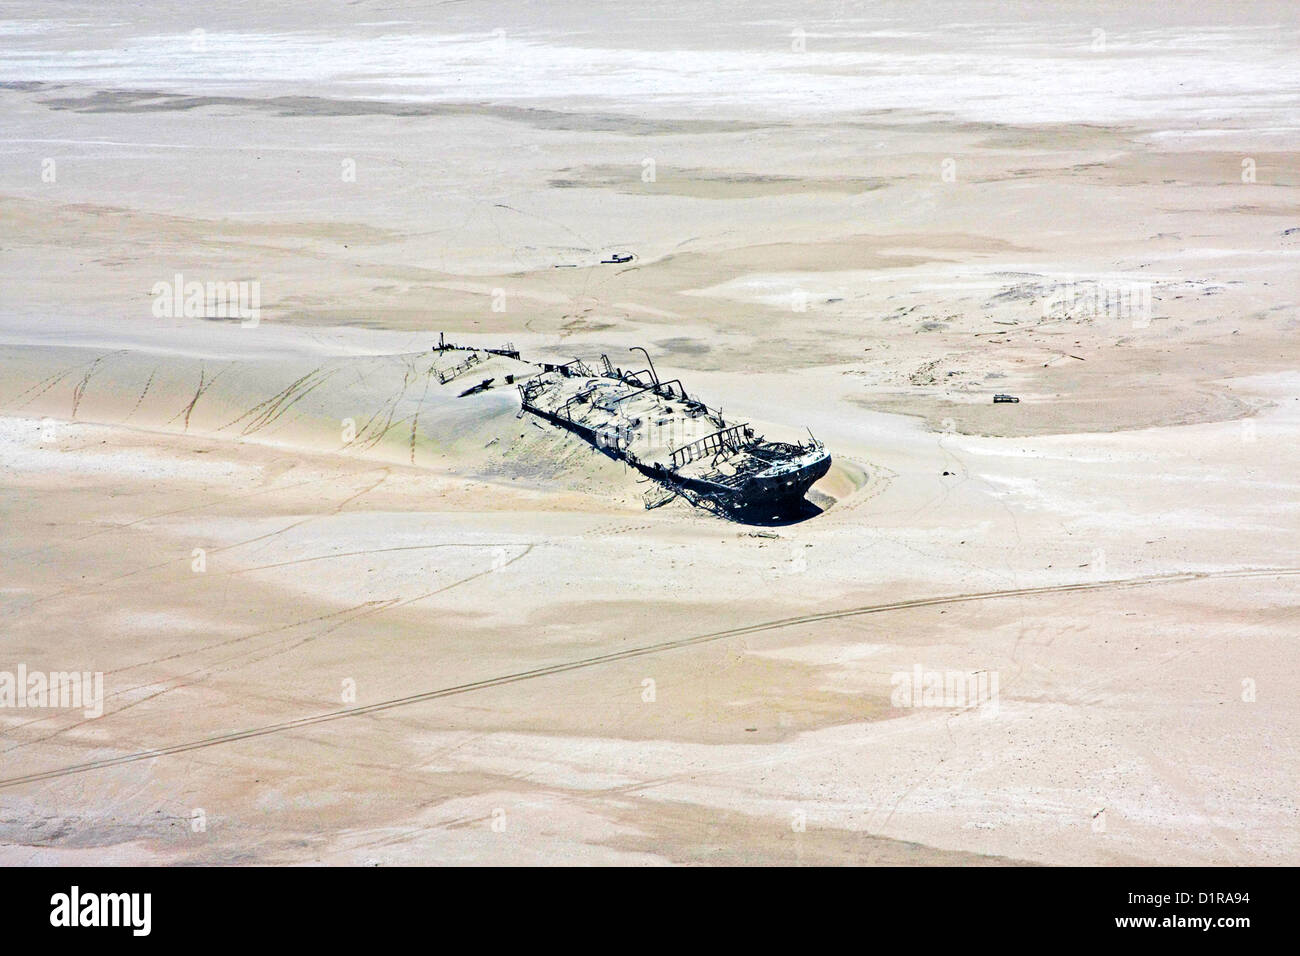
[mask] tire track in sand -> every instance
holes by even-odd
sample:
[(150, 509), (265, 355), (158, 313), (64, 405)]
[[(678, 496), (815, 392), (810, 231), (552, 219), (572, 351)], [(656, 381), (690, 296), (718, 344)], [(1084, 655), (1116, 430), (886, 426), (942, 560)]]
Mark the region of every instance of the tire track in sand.
[(1261, 578), (1300, 575), (1300, 568), (1263, 568), (1225, 571), (1182, 572), (1124, 579), (979, 592), (921, 598), (835, 610), (774, 620), (662, 642), (508, 674), (352, 708), (319, 714), (171, 745), (0, 780), (0, 790), (8, 788), (305, 728), (350, 717), (364, 716), (415, 704), (668, 651), (750, 634), (891, 611), (1038, 595), (1095, 592), (1214, 580)]

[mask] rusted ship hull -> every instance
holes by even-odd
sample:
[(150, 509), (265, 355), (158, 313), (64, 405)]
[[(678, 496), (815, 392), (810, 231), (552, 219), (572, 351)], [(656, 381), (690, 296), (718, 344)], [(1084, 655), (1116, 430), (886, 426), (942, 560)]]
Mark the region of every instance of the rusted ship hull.
[(797, 470), (778, 477), (769, 476), (752, 478), (739, 487), (731, 487), (710, 481), (683, 477), (665, 469), (652, 467), (641, 469), (651, 476), (670, 485), (678, 485), (698, 493), (713, 496), (732, 510), (738, 511), (771, 507), (775, 510), (790, 510), (802, 502), (813, 485), (830, 470), (830, 455), (824, 455)]

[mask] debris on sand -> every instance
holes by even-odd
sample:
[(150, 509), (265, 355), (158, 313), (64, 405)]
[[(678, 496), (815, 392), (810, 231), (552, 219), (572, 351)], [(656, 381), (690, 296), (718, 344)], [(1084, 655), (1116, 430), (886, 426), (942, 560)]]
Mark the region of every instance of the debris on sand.
[(995, 404), (1002, 403), (1019, 403), (1020, 399), (1018, 397), (1003, 393), (994, 394), (993, 401)]
[(669, 503), (678, 496), (675, 489), (657, 485), (643, 493), (644, 506), (646, 510), (652, 510)]

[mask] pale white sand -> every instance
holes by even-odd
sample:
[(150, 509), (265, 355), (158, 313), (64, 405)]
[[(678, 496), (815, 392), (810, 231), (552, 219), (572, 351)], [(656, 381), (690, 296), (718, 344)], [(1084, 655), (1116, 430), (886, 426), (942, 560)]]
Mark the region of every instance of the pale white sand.
[[(685, 4), (435, 5), (285, 9), (221, 2), (207, 5), (39, 4), (0, 22), (0, 542), (0, 669), (104, 671), (104, 717), (0, 708), (4, 779), (435, 691), (462, 690), (393, 709), (0, 789), (0, 861), (7, 863), (930, 863), (1297, 863), (1296, 574), (1295, 544), (1300, 524), (1296, 146), (1298, 24), (1293, 4), (1045, 4), (1011, 20), (973, 2), (846, 4), (799, 23), (789, 5), (747, 3), (702, 24)], [(636, 475), (575, 441), (519, 417), (511, 388), (457, 399), (467, 384), (519, 370), (501, 358), (444, 387), (430, 377), (436, 334), (561, 361), (648, 346), (661, 372), (776, 438), (815, 433), (836, 456), (810, 521), (772, 529), (741, 527), (675, 504), (646, 512)], [(201, 281), (259, 281), (260, 325), (153, 315), (151, 289), (178, 274)], [(893, 706), (891, 679), (921, 669), (998, 675), (997, 712)], [(1149, 282), (1151, 315), (1046, 314), (1043, 303), (1063, 281), (1082, 289)], [(1187, 575), (1175, 581), (1008, 595), (864, 613), (898, 601)], [(685, 638), (700, 642), (602, 661), (602, 657)]]

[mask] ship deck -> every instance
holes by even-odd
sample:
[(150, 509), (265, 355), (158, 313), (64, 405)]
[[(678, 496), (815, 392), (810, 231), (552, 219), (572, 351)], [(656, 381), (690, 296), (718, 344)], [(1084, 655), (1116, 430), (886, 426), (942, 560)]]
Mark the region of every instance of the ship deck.
[[(615, 378), (556, 377), (542, 381), (530, 400), (535, 408), (594, 433), (600, 444), (617, 450), (634, 462), (670, 470), (674, 468), (673, 451), (705, 439), (730, 425), (702, 405), (682, 396), (681, 388), (665, 382), (659, 391)], [(672, 398), (660, 393), (665, 389), (672, 391)]]

